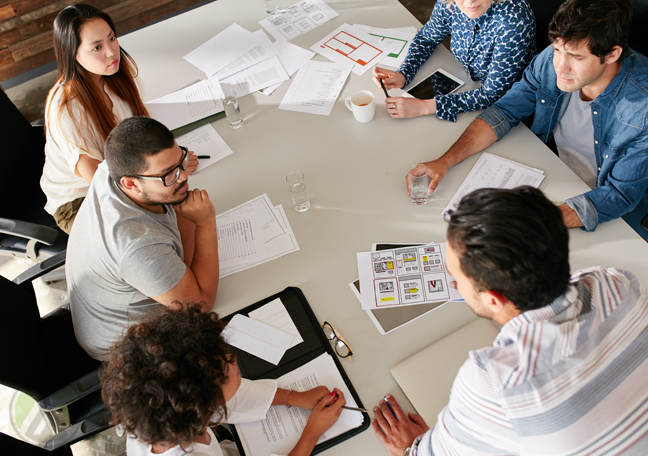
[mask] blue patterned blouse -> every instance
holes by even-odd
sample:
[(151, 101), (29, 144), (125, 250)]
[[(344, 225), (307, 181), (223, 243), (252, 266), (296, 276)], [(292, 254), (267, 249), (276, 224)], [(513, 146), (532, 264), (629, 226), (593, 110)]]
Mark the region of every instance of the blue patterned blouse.
[(525, 0), (505, 0), (499, 3), (494, 2), (484, 14), (476, 19), (471, 19), (462, 13), (456, 5), (443, 3), (442, 0), (437, 0), (430, 19), (418, 32), (411, 45), (407, 56), (399, 70), (409, 84), (419, 68), (430, 56), (434, 50), (447, 36), (451, 34), (451, 50), (454, 56), (464, 67), (473, 80), (478, 80), (484, 84), (481, 88), (457, 94), (440, 95), (436, 96), (438, 118), (455, 122), (458, 113), (486, 108), (499, 99), (512, 85), (535, 54), (535, 20), (532, 10)]

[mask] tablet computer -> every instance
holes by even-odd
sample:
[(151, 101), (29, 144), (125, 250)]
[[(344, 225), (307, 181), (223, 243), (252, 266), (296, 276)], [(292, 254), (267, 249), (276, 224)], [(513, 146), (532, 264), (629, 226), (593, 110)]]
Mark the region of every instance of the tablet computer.
[(436, 94), (444, 95), (452, 93), (462, 87), (465, 83), (464, 81), (442, 69), (438, 69), (418, 84), (407, 91), (406, 93), (415, 98), (422, 99), (433, 99)]

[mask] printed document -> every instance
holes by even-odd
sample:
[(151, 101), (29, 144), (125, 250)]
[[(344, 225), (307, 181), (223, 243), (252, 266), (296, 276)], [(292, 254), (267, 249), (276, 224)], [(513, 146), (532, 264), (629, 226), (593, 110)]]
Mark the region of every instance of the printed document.
[(263, 242), (261, 230), (256, 212), (249, 212), (234, 215), (226, 219), (217, 220), (217, 231), (219, 262), (220, 268), (225, 268), (242, 264), (265, 258), (265, 246)]
[(240, 314), (236, 314), (224, 329), (222, 334), (227, 343), (275, 365), (279, 363), (294, 338), (294, 336), (262, 322), (252, 319)]
[[(271, 406), (264, 420), (249, 423), (237, 424), (236, 428), (244, 447), (246, 454), (252, 456), (269, 456), (273, 454), (287, 455), (295, 446), (303, 431), (311, 411), (296, 407), (287, 408), (285, 405)], [(343, 392), (347, 405), (353, 407), (358, 406), (345, 383), (335, 363), (327, 352), (312, 361), (277, 379), (279, 388), (298, 391), (304, 391), (322, 385), (330, 389), (337, 388)], [(332, 427), (323, 434), (318, 443), (326, 441), (362, 425), (363, 417), (361, 412), (343, 409), (339, 419)]]
[(253, 48), (231, 63), (217, 72), (215, 75), (220, 81), (232, 75), (262, 62), (274, 56), (278, 55), (278, 50), (269, 40), (263, 30), (260, 29), (253, 33), (255, 37), (260, 39), (258, 44)]
[(146, 103), (152, 118), (156, 119), (165, 125), (170, 131), (188, 124), (220, 112), (224, 109), (220, 96), (222, 92), (218, 79), (211, 79), (202, 81), (173, 93)]
[(447, 206), (442, 213), (443, 217), (447, 220), (449, 219), (449, 211), (456, 209), (459, 203), (464, 196), (474, 190), (481, 188), (495, 188), (512, 189), (521, 186), (526, 185), (538, 188), (544, 178), (544, 171), (526, 166), (508, 159), (499, 156), (484, 152), (480, 157)]
[(357, 258), (363, 310), (369, 310), (390, 307), (404, 306), (462, 299), (458, 291), (449, 285), (454, 280), (447, 271), (445, 265), (446, 243), (436, 244), (431, 244), (368, 252), (357, 253)]
[(278, 41), (288, 41), (340, 15), (321, 0), (304, 0), (298, 3), (264, 19), (258, 22)]
[(384, 42), (389, 42), (393, 49), (380, 62), (381, 65), (387, 65), (399, 68), (403, 62), (408, 52), (410, 45), (416, 34), (416, 30), (412, 33), (407, 33), (394, 29), (384, 29), (357, 24), (353, 24), (353, 27), (380, 39)]
[(184, 135), (177, 137), (176, 142), (192, 151), (198, 156), (208, 157), (210, 158), (198, 158), (199, 162), (198, 166), (194, 174), (233, 153), (233, 152), (218, 133), (214, 129), (210, 124), (206, 124)]
[(229, 89), (234, 90), (239, 98), (243, 96), (262, 89), (272, 85), (280, 84), (290, 78), (281, 63), (278, 57), (275, 56), (233, 75), (228, 78), (221, 81), (221, 87), (225, 90)]
[(329, 115), (351, 71), (351, 65), (314, 61), (307, 61), (299, 71), (279, 106), (280, 109), (323, 115)]
[[(289, 77), (296, 73), (306, 61), (310, 60), (315, 54), (291, 43), (278, 41), (274, 43), (279, 52), (278, 57), (281, 63)], [(281, 85), (281, 83), (267, 87), (261, 90), (261, 93), (265, 95), (269, 95)]]
[(351, 63), (353, 66), (353, 72), (358, 75), (363, 74), (389, 54), (393, 52), (393, 41), (384, 41), (381, 37), (373, 36), (347, 24), (343, 24), (334, 31), (311, 47), (313, 51), (317, 52), (335, 62), (340, 63)]
[[(242, 61), (235, 64), (229, 71), (245, 69), (244, 65), (257, 63), (270, 56), (265, 53), (250, 51), (259, 45), (265, 51), (272, 53), (271, 49), (267, 48), (264, 42), (248, 30), (235, 23), (224, 30), (183, 57), (187, 61), (205, 73), (210, 78), (215, 77), (217, 72), (243, 57)], [(232, 75), (231, 71), (223, 74)]]
[(288, 348), (295, 346), (304, 341), (303, 340), (298, 330), (280, 298), (278, 298), (253, 311), (248, 314), (250, 318), (264, 323), (294, 336), (294, 339)]

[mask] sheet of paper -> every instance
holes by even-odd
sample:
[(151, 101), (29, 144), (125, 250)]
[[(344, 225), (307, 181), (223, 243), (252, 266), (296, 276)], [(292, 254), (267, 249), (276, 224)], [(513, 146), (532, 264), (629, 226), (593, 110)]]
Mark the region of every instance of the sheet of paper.
[(447, 271), (445, 265), (445, 243), (434, 244), (406, 247), (377, 251), (357, 253), (357, 258), (362, 300), (362, 309), (366, 310), (440, 302), (446, 302), (450, 300), (461, 299), (460, 293), (449, 285), (454, 280)]
[(340, 15), (321, 0), (304, 0), (298, 3), (264, 19), (258, 22), (278, 41), (288, 41)]
[[(316, 53), (307, 50), (288, 42), (276, 41), (275, 46), (279, 52), (278, 57), (288, 76), (291, 76), (297, 72), (305, 62), (311, 59)], [(260, 92), (265, 95), (269, 95), (281, 85), (281, 83), (265, 88)]]
[(284, 230), (286, 230), (286, 234), (266, 244), (266, 258), (262, 260), (224, 269), (220, 268), (220, 278), (254, 267), (273, 260), (280, 257), (300, 250), (295, 236), (289, 224), (283, 207), (280, 205), (274, 208), (275, 213), (279, 220)]
[(253, 32), (254, 37), (259, 40), (258, 44), (240, 57), (217, 72), (215, 75), (221, 81), (236, 73), (258, 64), (274, 56), (277, 56), (279, 51), (277, 49), (268, 38), (263, 29)]
[(278, 298), (249, 313), (248, 316), (253, 319), (257, 320), (274, 327), (294, 336), (294, 339), (288, 348), (291, 348), (304, 341), (303, 340), (297, 328), (285, 307), (280, 298)]
[(373, 36), (354, 27), (345, 23), (311, 47), (312, 50), (317, 52), (337, 63), (351, 63), (353, 66), (353, 72), (358, 75), (362, 75), (391, 52), (393, 48), (391, 41), (383, 41), (380, 37)]
[[(311, 412), (297, 407), (288, 408), (283, 405), (270, 407), (266, 419), (249, 423), (237, 424), (236, 428), (246, 449), (246, 454), (254, 456), (268, 456), (272, 454), (288, 454), (293, 448), (299, 439)], [(358, 407), (331, 357), (327, 352), (312, 361), (277, 379), (280, 388), (302, 391), (323, 385), (330, 389), (337, 388), (343, 392), (348, 406)], [(318, 443), (328, 440), (360, 426), (364, 420), (361, 412), (343, 409), (339, 419), (332, 427), (323, 434)]]
[[(183, 57), (187, 61), (195, 66), (205, 73), (210, 78), (214, 77), (217, 72), (241, 57), (257, 46), (264, 45), (262, 41), (250, 31), (235, 23), (230, 26)], [(258, 55), (259, 58), (264, 56)]]
[(199, 163), (194, 175), (203, 169), (233, 153), (233, 152), (218, 133), (214, 129), (210, 124), (206, 124), (186, 134), (180, 136), (176, 138), (176, 142), (194, 152), (198, 156), (209, 156), (209, 158), (199, 158)]
[(223, 111), (223, 106), (220, 96), (222, 92), (218, 79), (211, 79), (200, 82), (163, 97), (149, 101), (146, 103), (152, 118), (156, 119), (172, 130), (217, 113)]
[(545, 177), (543, 171), (538, 169), (532, 168), (499, 156), (484, 152), (480, 157), (451, 200), (442, 213), (445, 220), (449, 219), (449, 211), (456, 209), (459, 203), (464, 196), (474, 190), (481, 188), (499, 188), (510, 189), (525, 185), (529, 185), (537, 189)]
[(229, 89), (234, 90), (239, 98), (243, 96), (267, 87), (281, 83), (289, 79), (289, 77), (281, 63), (278, 57), (274, 56), (273, 57), (235, 74), (221, 81), (221, 87), (225, 90)]
[(250, 212), (256, 213), (259, 219), (262, 231), (264, 245), (285, 235), (287, 231), (280, 221), (267, 194), (264, 194), (216, 216), (217, 222), (240, 214), (246, 214)]
[(226, 342), (244, 351), (267, 361), (275, 365), (278, 364), (293, 340), (294, 336), (271, 326), (256, 320), (237, 314), (230, 321), (223, 331), (222, 335)]
[(415, 29), (413, 33), (407, 33), (391, 29), (385, 29), (357, 24), (352, 25), (359, 30), (360, 30), (391, 44), (392, 50), (380, 62), (381, 65), (389, 65), (397, 68), (400, 67), (406, 56), (410, 45), (416, 33)]
[(351, 71), (351, 65), (314, 61), (307, 61), (300, 69), (279, 106), (280, 109), (323, 115), (329, 115)]
[(217, 220), (217, 229), (219, 264), (220, 268), (225, 268), (263, 259), (266, 257), (265, 248), (263, 241), (259, 220), (255, 212), (249, 212), (247, 213), (234, 215), (226, 219)]

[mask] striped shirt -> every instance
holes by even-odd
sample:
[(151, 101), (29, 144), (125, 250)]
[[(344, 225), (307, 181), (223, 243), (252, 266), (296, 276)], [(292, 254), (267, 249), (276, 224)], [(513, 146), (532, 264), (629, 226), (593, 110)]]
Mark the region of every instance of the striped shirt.
[(507, 455), (648, 455), (648, 293), (632, 273), (614, 268), (593, 267), (574, 272), (567, 292), (548, 306), (520, 314), (505, 324), (492, 346), (472, 352), (455, 379), (448, 405), (440, 413), (436, 427), (416, 439), (412, 448), (412, 455), (457, 455), (466, 456), (490, 454)]

